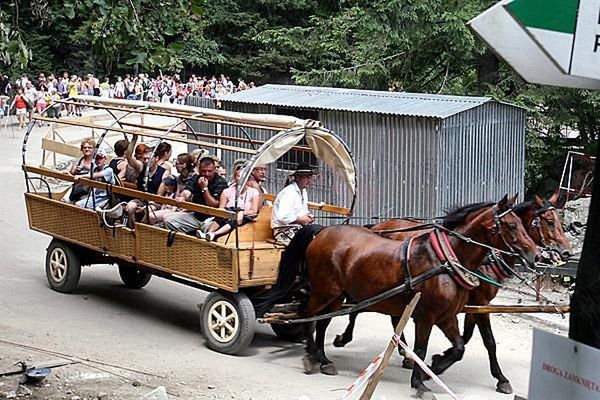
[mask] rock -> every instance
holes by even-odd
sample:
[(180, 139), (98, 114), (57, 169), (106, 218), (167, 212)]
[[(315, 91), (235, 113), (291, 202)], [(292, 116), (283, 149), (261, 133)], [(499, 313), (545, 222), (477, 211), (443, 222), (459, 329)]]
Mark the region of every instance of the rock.
[(209, 389), (215, 389), (216, 387), (216, 385), (210, 384), (206, 387)]
[(18, 396), (28, 396), (32, 395), (32, 391), (28, 388), (24, 386), (20, 385), (19, 386), (16, 392)]
[(514, 318), (510, 320), (512, 321), (511, 322), (516, 324), (520, 323), (520, 320), (515, 318)]
[(133, 380), (132, 382), (132, 386), (137, 387), (141, 386), (141, 382), (137, 380)]
[(81, 400), (80, 396), (72, 396), (71, 395), (70, 400)]
[(103, 392), (102, 392), (97, 395), (97, 400), (108, 400), (108, 394)]
[(168, 400), (166, 389), (164, 386), (159, 386), (150, 392), (144, 395), (140, 400)]
[(15, 391), (9, 391), (11, 392), (7, 392), (5, 396), (7, 400), (8, 399), (13, 399), (17, 398), (17, 395)]

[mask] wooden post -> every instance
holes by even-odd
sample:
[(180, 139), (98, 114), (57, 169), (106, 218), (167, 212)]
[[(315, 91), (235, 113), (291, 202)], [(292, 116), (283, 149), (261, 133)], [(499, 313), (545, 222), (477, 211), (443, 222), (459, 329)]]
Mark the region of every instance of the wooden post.
[[(380, 380), (392, 354), (396, 348), (391, 340), (386, 350), (382, 361), (380, 365), (374, 373), (372, 378), (369, 381), (365, 390), (359, 400), (370, 400)], [(401, 335), (421, 296), (421, 293), (417, 293), (406, 308), (395, 330), (396, 335)]]
[(600, 184), (598, 180), (600, 176), (600, 144), (599, 142), (594, 174), (595, 180), (588, 217), (583, 249), (578, 267), (575, 291), (571, 299), (571, 307), (569, 337), (574, 340), (600, 349), (600, 245)]

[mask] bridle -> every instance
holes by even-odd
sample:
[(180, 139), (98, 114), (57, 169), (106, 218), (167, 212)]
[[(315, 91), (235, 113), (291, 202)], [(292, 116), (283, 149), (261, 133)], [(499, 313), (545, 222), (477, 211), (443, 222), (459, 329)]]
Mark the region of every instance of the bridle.
[(542, 230), (541, 216), (548, 211), (554, 210), (556, 209), (551, 203), (535, 211), (535, 216), (530, 225), (528, 234), (533, 238), (533, 232), (536, 227), (540, 240), (540, 242), (543, 248), (550, 250), (550, 248), (547, 243)]
[(494, 224), (491, 229), (492, 234), (499, 234), (502, 240), (502, 241), (509, 251), (515, 254), (519, 254), (509, 243), (506, 239), (501, 224), (501, 219), (508, 214), (512, 213), (516, 216), (512, 208), (508, 208), (508, 209), (498, 214), (497, 206), (492, 207), (492, 211), (494, 222)]

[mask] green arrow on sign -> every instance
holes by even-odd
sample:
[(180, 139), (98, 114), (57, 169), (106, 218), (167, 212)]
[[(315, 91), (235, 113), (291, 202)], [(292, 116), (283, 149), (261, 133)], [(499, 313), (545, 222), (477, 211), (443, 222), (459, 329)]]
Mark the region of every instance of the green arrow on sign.
[(576, 28), (579, 0), (514, 0), (504, 6), (511, 14), (540, 45), (565, 73), (569, 71), (574, 38)]

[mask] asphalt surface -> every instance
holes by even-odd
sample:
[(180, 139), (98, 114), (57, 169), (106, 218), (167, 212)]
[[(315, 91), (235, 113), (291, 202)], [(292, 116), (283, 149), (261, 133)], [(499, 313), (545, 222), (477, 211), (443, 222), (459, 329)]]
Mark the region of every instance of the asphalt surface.
[[(207, 349), (200, 333), (197, 304), (202, 302), (207, 293), (155, 277), (143, 290), (127, 290), (121, 282), (116, 269), (107, 265), (84, 268), (79, 286), (68, 296), (49, 289), (44, 270), (45, 249), (50, 241), (49, 237), (29, 230), (23, 196), (24, 180), (20, 170), (22, 131), (14, 130), (15, 138), (9, 126), (8, 130), (0, 129), (0, 183), (3, 202), (0, 211), (0, 242), (3, 258), (0, 271), (0, 368), (27, 357), (39, 359), (56, 358), (31, 348), (25, 349), (14, 344), (19, 344), (110, 364), (109, 373), (95, 378), (96, 392), (106, 386), (111, 399), (136, 399), (152, 387), (165, 385), (172, 398), (191, 399), (307, 399), (338, 399), (366, 365), (385, 347), (392, 333), (389, 318), (372, 314), (359, 316), (354, 342), (342, 349), (332, 347), (333, 338), (346, 327), (345, 317), (333, 322), (328, 332), (326, 350), (340, 372), (339, 376), (305, 375), (302, 369), (303, 346), (284, 342), (276, 338), (268, 326), (258, 326), (255, 341), (241, 356), (226, 356)], [(514, 317), (497, 316), (494, 321), (500, 363), (518, 395), (526, 396), (527, 392), (532, 342), (532, 322)], [(487, 355), (477, 332), (469, 345), (464, 358), (440, 378), (462, 398), (512, 399), (513, 395), (495, 393), (495, 381), (489, 374)], [(411, 399), (415, 394), (409, 387), (410, 372), (401, 368), (401, 358), (394, 356), (373, 399)], [(30, 148), (30, 162), (37, 165), (40, 159), (39, 138), (46, 128), (35, 128)], [(428, 355), (443, 352), (449, 344), (440, 332), (434, 329)], [(56, 398), (69, 398), (59, 374), (54, 380)], [(412, 344), (413, 327), (409, 324), (408, 339)], [(429, 386), (437, 393), (443, 392), (430, 381)], [(157, 376), (144, 375), (129, 370), (143, 371)], [(71, 394), (78, 379), (71, 379)], [(136, 380), (143, 385), (131, 385)]]

